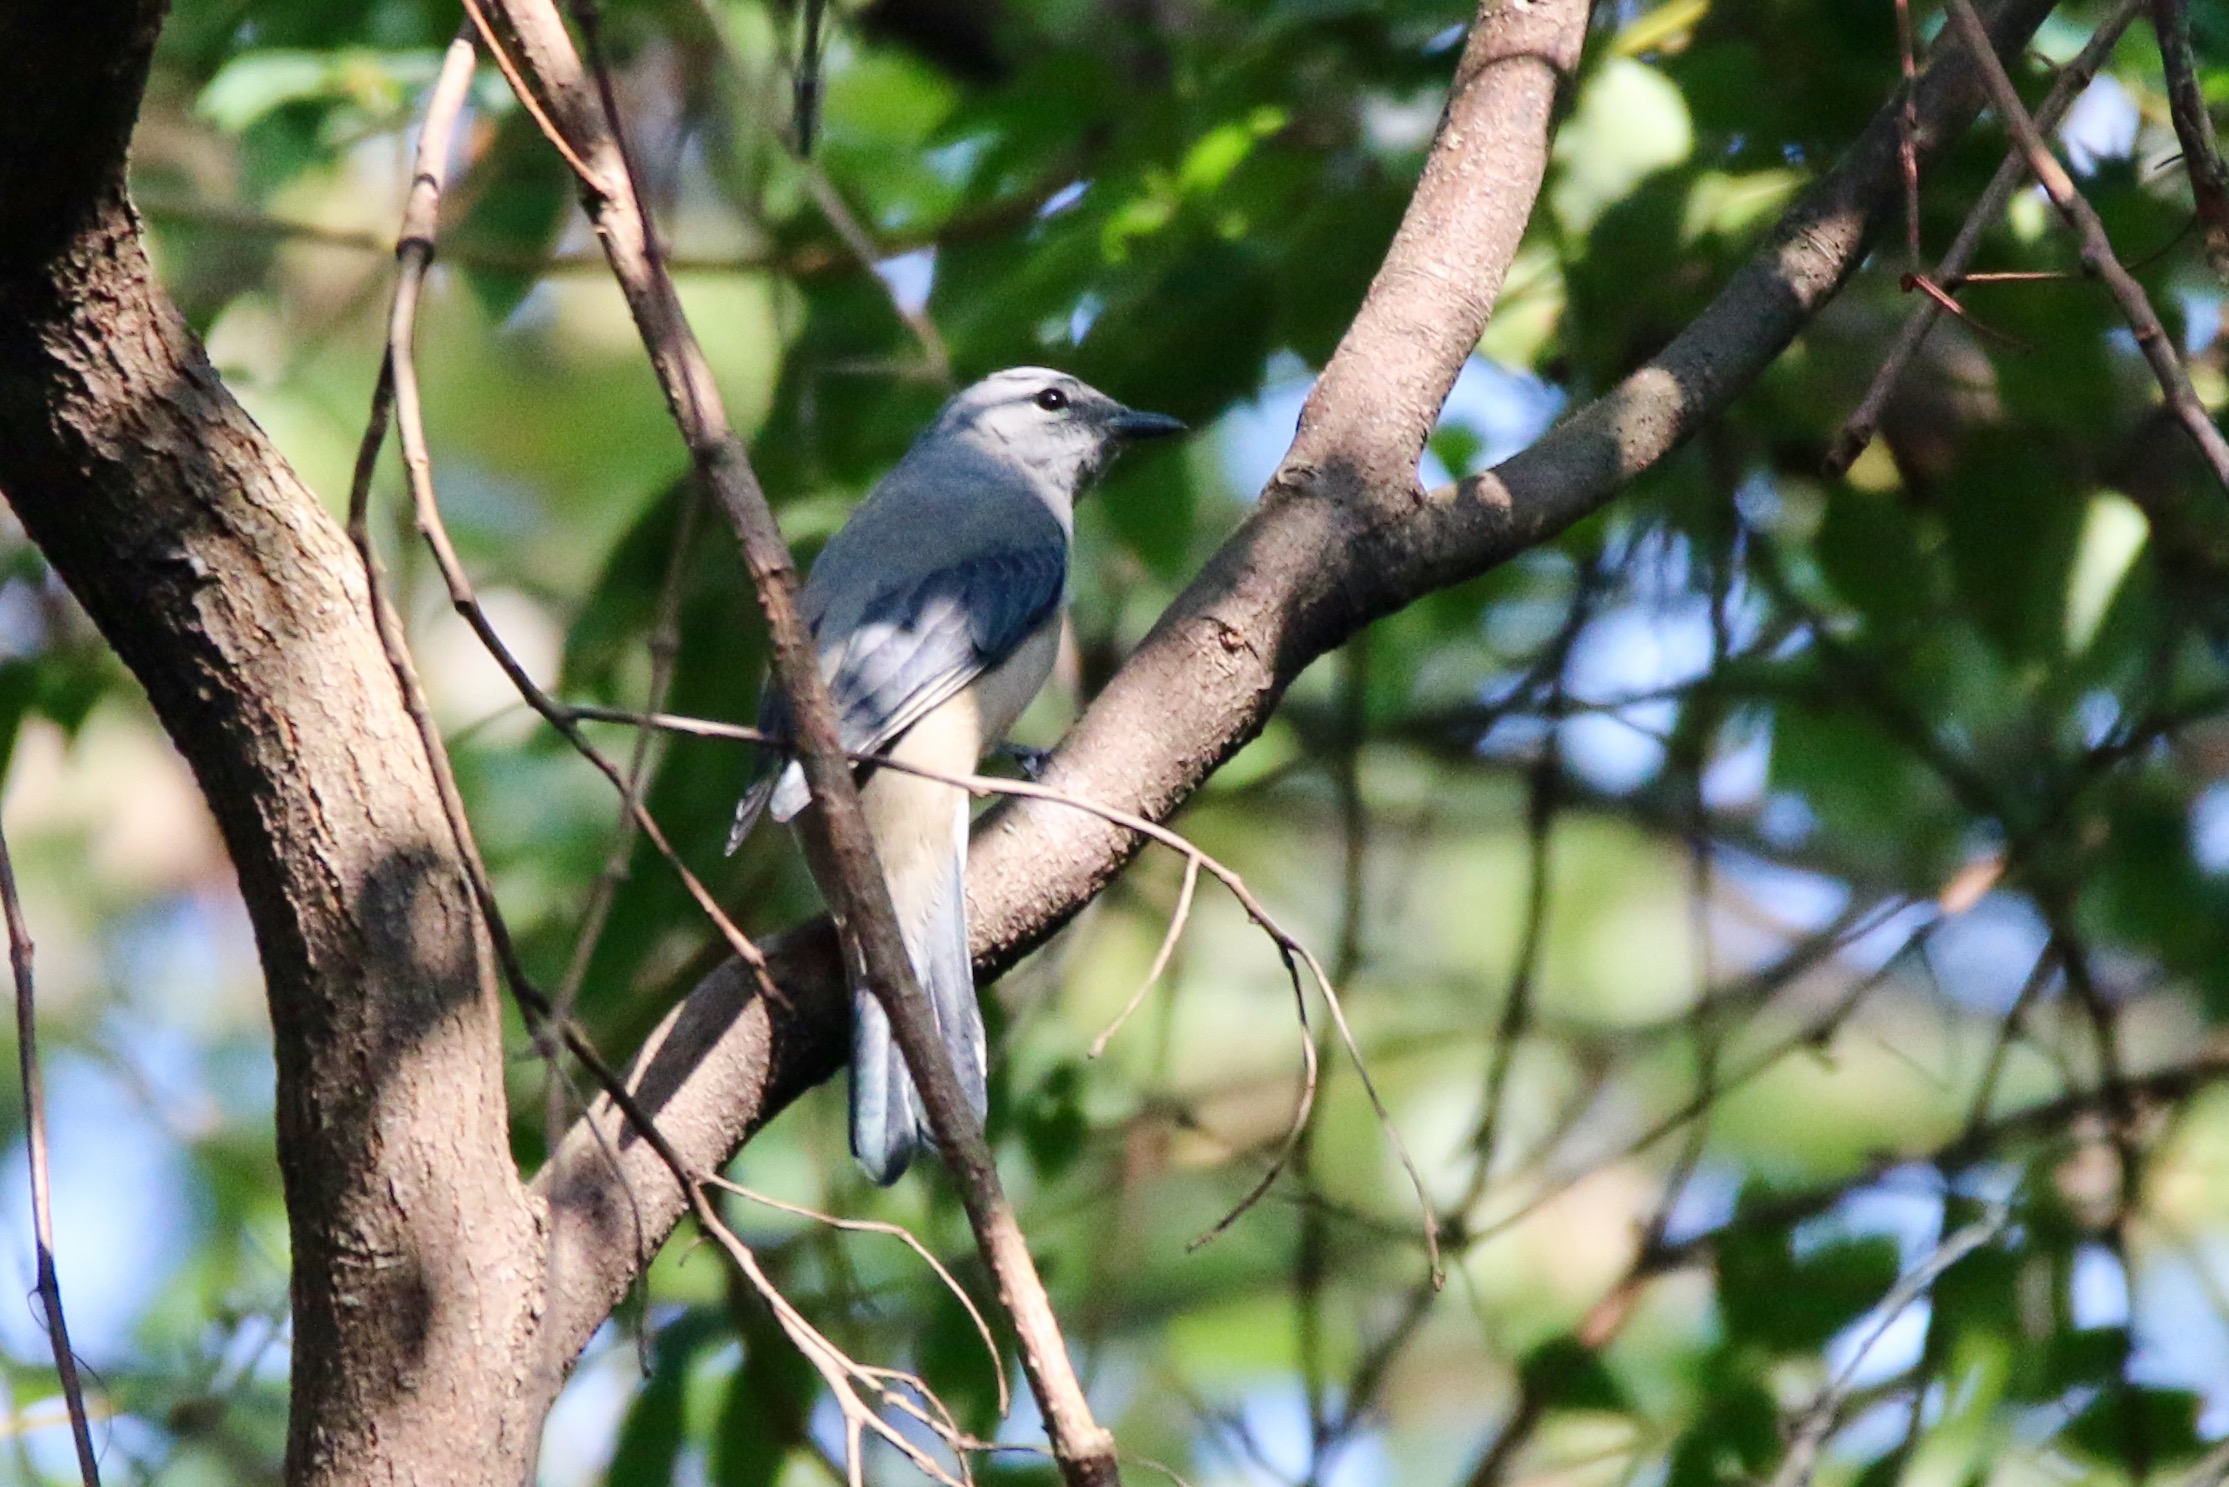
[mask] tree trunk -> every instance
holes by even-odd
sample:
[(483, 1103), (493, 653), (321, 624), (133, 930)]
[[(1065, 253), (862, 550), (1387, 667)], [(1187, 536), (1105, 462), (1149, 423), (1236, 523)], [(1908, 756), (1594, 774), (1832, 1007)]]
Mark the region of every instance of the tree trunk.
[(517, 1482), (531, 1461), (538, 1427), (530, 1348), (541, 1295), (539, 1221), (509, 1158), (497, 989), (482, 931), (424, 754), (374, 630), (363, 572), (343, 533), (230, 396), (151, 275), (124, 187), (124, 153), (161, 14), (157, 4), (81, 3), (0, 8), (0, 345), (0, 492), (136, 677), (212, 803), (255, 927), (276, 1036), (278, 1147), (291, 1226), (294, 1330), (289, 1479), (298, 1483)]

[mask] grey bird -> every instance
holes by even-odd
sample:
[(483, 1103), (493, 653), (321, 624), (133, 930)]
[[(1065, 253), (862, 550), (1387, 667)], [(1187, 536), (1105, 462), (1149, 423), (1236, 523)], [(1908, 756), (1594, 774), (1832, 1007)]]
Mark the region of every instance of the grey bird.
[[(957, 394), (824, 547), (800, 596), (848, 751), (877, 754), (949, 776), (972, 773), (1039, 691), (1053, 667), (1065, 608), (1074, 501), (1128, 442), (1183, 432), (1176, 418), (1127, 408), (1070, 375), (1025, 366), (997, 373)], [(911, 960), (978, 1122), (987, 1108), (985, 1039), (973, 981), (964, 895), (970, 797), (961, 789), (896, 769), (863, 767), (860, 793)], [(889, 1185), (932, 1139), (920, 1101), (878, 1000), (855, 987), (849, 1124), (853, 1153), (873, 1181)], [(728, 850), (739, 847), (765, 808), (787, 823), (810, 803), (800, 765), (777, 750), (739, 806)], [(789, 734), (790, 713), (778, 686), (763, 691), (759, 726), (777, 740)]]

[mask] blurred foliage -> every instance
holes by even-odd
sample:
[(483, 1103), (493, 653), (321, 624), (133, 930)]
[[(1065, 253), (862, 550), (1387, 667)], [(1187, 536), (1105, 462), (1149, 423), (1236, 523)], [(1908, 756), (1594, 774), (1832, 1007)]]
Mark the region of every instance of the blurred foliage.
[[(2079, 278), (1973, 286), (1906, 376), (1875, 445), (1841, 478), (1820, 463), (1911, 302), (1896, 240), (1721, 422), (1561, 541), (1393, 617), (1300, 682), (1276, 721), (1180, 819), (1333, 964), (1364, 1051), (1449, 1229), (1450, 1285), (1428, 1290), (1413, 1196), (1335, 1046), (1301, 1165), (1212, 1245), (1190, 1247), (1255, 1181), (1292, 1112), (1300, 1035), (1275, 951), (1207, 884), (1162, 985), (1098, 1060), (1086, 1054), (1155, 957), (1181, 865), (1150, 857), (998, 992), (993, 1138), (1101, 1410), (1130, 1454), (1199, 1483), (1720, 1482), (1770, 1479), (1815, 1400), (1833, 1405), (1818, 1474), (1837, 1483), (2119, 1482), (2187, 1471), (2229, 1433), (2229, 1102), (2207, 1088), (2229, 996), (2229, 508), (2186, 450), (2102, 291)], [(1469, 15), (1456, 0), (875, 1), (832, 8), (822, 135), (809, 165), (785, 148), (796, 13), (752, 0), (605, 0), (620, 98), (688, 303), (793, 541), (809, 556), (959, 378), (1046, 361), (1204, 431), (1124, 464), (1082, 513), (1074, 676), (1024, 726), (1047, 744), (1248, 506), (1398, 222)], [(49, 1000), (64, 1281), (104, 1398), (112, 1479), (272, 1481), (283, 1444), (285, 1245), (253, 950), (213, 830), (122, 671), (12, 528), (0, 548), (0, 748)], [(687, 514), (686, 462), (558, 167), (491, 71), (475, 93), (419, 342), (446, 513), (496, 622), (535, 672), (575, 699), (639, 705), (668, 569), (679, 575), (672, 712), (748, 719), (764, 650), (729, 537)], [(1679, 329), (1896, 85), (1893, 0), (1614, 0), (1600, 5), (1536, 220), (1426, 463), (1433, 480), (1482, 468), (1615, 381)], [(242, 400), (327, 501), (340, 501), (375, 369), (411, 121), (457, 13), (433, 0), (177, 0), (138, 139), (135, 183), (162, 274)], [(548, 1483), (824, 1481), (841, 1432), (811, 1373), (685, 1235), (585, 1361), (549, 1427)], [(377, 489), (419, 653), (507, 908), (539, 973), (561, 980), (614, 836), (611, 793), (522, 710), (452, 616), (407, 532), (391, 467)], [(798, 1304), (863, 1361), (919, 1370), (973, 1432), (1020, 1444), (967, 1316), (902, 1247), (738, 1204), (733, 1217)], [(2201, 264), (2150, 31), (2137, 26), (2065, 132), (2086, 189), (2220, 404), (2222, 291)], [(582, 978), (581, 1012), (610, 1050), (630, 1048), (717, 953), (671, 873), (638, 845)], [(877, 1193), (852, 1169), (837, 1090), (816, 1093), (744, 1152), (738, 1175), (792, 1201), (905, 1222), (984, 1295), (957, 1203), (934, 1171)], [(680, 739), (658, 746), (651, 809), (754, 931), (809, 913), (813, 892), (785, 841), (719, 853), (747, 760), (730, 745)], [(41, 1338), (22, 1314), (0, 1323), (18, 1480), (68, 1475)], [(1939, 252), (2002, 155), (1986, 123), (1923, 181), (1920, 237)], [(2069, 240), (2031, 193), (1987, 237), (1983, 270), (2076, 271)], [(1891, 1315), (1883, 1298), (1989, 1204), (2009, 1222)], [(2065, 4), (2022, 69), (2030, 95), (2086, 41), (2106, 6)], [(2229, 3), (2191, 0), (2208, 97), (2229, 103)], [(542, 1150), (543, 1073), (516, 1045), (520, 1158)], [(878, 248), (863, 265), (823, 209), (816, 171)], [(1050, 1481), (1027, 1453), (979, 1461), (983, 1481)]]

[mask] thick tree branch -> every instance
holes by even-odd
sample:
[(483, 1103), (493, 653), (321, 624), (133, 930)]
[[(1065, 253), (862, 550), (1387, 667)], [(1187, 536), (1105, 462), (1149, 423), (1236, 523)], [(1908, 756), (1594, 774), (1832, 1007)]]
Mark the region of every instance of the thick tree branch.
[(529, 1460), (539, 1420), (509, 1378), (491, 1382), (491, 1362), (524, 1355), (538, 1289), (538, 1226), (510, 1161), (499, 1013), (486, 945), (428, 769), (375, 633), (361, 569), (341, 532), (229, 395), (150, 274), (124, 186), (125, 149), (160, 19), (159, 0), (0, 7), (0, 384), (0, 487), (48, 559), (139, 679), (210, 799), (240, 879), (264, 966), (278, 1062), (277, 1129), (292, 1237), (294, 1332), (289, 1480), (316, 1484), (470, 1479)]
[[(1577, 66), (1589, 8), (1578, 0), (1539, 0), (1517, 5), (1488, 0), (1461, 56), (1449, 98), (1410, 204), (1360, 309), (1303, 408), (1297, 436), (1271, 489), (1300, 485), (1334, 468), (1367, 488), (1414, 489), (1419, 458), (1457, 375), (1483, 332), (1531, 215), (1547, 163), (1550, 116), (1560, 84)], [(1336, 489), (1318, 494), (1361, 495)]]
[[(1618, 387), (1494, 470), (1427, 494), (1412, 472), (1372, 484), (1355, 481), (1360, 462), (1333, 450), (1306, 464), (1289, 454), (1256, 513), (1228, 541), (1117, 674), (1056, 755), (1047, 782), (1160, 820), (1263, 726), (1285, 689), (1307, 666), (1366, 623), (1436, 590), (1470, 579), (1551, 538), (1597, 509), (1686, 440), (1745, 390), (1857, 268), (1899, 189), (1896, 107), (1884, 107), (1847, 156), (1800, 197), (1766, 241), (1690, 326)], [(979, 837), (970, 871), (979, 964), (1004, 967), (1067, 921), (1138, 849), (1136, 839), (1022, 804), (1002, 811)], [(1983, 95), (1972, 65), (1954, 48), (1938, 48), (1922, 78), (1917, 102), (1920, 157), (1930, 157), (1971, 122)], [(2009, 0), (1996, 11), (1995, 29), (2003, 46), (2020, 44), (2052, 7), (2048, 0)], [(1382, 384), (1358, 376), (1353, 396), (1371, 398)]]
[[(1466, 256), (1500, 221), (1537, 139), (1509, 143), (1498, 185), (1472, 178), (1479, 205), (1423, 191), (1452, 242), (1405, 229), (1388, 264), (1408, 254), (1421, 271), (1383, 274), (1323, 382), (1342, 388), (1332, 402), (1320, 388), (1302, 432), (1258, 508), (1163, 618), (1056, 753), (1047, 785), (1153, 819), (1166, 819), (1220, 763), (1258, 733), (1293, 678), (1372, 619), (1496, 566), (1586, 517), (1742, 393), (1857, 268), (1900, 193), (1897, 104), (1889, 104), (1844, 158), (1795, 203), (1774, 233), (1690, 327), (1611, 393), (1496, 470), (1427, 494), (1417, 484), (1414, 462), (1439, 401), (1474, 342), (1483, 318), (1408, 342), (1378, 329), (1380, 293), (1406, 308), (1395, 324), (1420, 325), (1434, 264), (1492, 262)], [(836, 1070), (842, 1029), (832, 938), (825, 922), (804, 925), (767, 944), (792, 1005), (772, 1009), (751, 996), (731, 965), (712, 974), (666, 1022), (637, 1065), (645, 1102), (680, 1146), (709, 1163), (721, 1159), (777, 1113), (783, 1102)], [(1143, 844), (1137, 835), (1057, 804), (1021, 802), (998, 809), (975, 838), (968, 886), (979, 976), (1002, 972), (1089, 902)], [(587, 1131), (576, 1128), (536, 1184), (558, 1194), (600, 1276), (581, 1275), (558, 1320), (584, 1339), (642, 1261), (629, 1212)], [(1984, 94), (1972, 64), (1954, 45), (1931, 56), (1916, 94), (1917, 149), (1927, 160), (1970, 125)], [(643, 1200), (641, 1241), (652, 1246), (680, 1212), (645, 1153), (629, 1152), (623, 1164)], [(2051, 0), (2004, 0), (1990, 21), (2001, 51), (2018, 49), (2052, 7)], [(1513, 28), (1550, 8), (1535, 4), (1497, 17)], [(1520, 66), (1493, 75), (1534, 87), (1540, 75)], [(1467, 131), (1442, 129), (1441, 146), (1469, 143)]]

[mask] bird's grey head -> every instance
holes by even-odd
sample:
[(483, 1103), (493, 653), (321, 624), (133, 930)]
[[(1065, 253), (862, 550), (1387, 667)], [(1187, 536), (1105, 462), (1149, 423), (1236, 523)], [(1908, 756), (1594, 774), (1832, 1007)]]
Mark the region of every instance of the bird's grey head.
[(1021, 367), (998, 372), (958, 393), (945, 405), (923, 440), (960, 440), (1001, 458), (1023, 464), (1070, 500), (1099, 475), (1116, 454), (1131, 441), (1183, 433), (1185, 425), (1168, 415), (1131, 410), (1069, 374), (1038, 367)]

